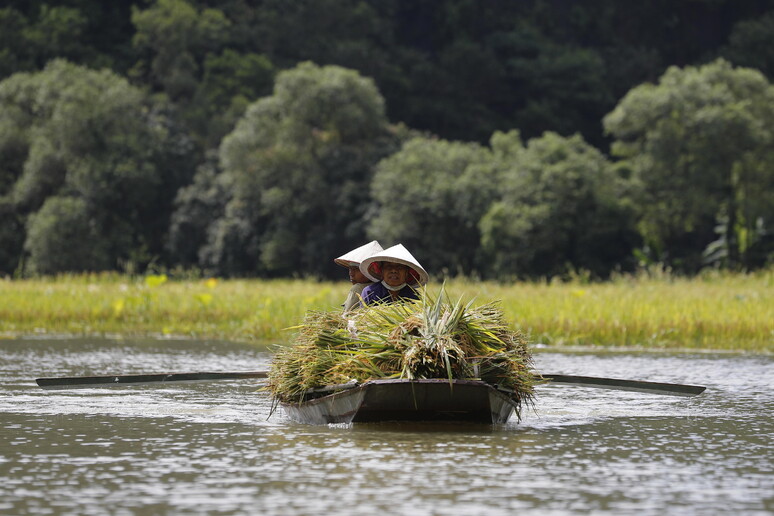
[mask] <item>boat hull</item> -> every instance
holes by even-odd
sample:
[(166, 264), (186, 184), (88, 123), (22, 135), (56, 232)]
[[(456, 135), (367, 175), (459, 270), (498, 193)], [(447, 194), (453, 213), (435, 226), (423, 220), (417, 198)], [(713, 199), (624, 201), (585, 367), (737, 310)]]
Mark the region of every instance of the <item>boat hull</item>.
[(506, 423), (517, 406), (509, 396), (484, 381), (435, 379), (415, 380), (374, 380), (331, 394), (297, 404), (282, 404), (283, 409), (293, 421), (309, 424), (323, 424), (401, 421), (450, 421), (495, 424)]

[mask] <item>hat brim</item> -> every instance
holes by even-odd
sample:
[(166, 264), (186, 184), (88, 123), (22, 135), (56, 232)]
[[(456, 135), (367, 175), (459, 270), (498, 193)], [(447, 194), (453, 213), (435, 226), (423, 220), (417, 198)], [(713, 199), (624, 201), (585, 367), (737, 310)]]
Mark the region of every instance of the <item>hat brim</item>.
[(355, 267), (359, 267), (360, 264), (357, 262), (344, 260), (336, 259), (333, 261), (337, 264), (346, 268)]
[(413, 279), (413, 283), (407, 282), (413, 285), (425, 285), (429, 280), (429, 275), (421, 265), (416, 260), (402, 245), (399, 244), (367, 258), (360, 263), (360, 271), (367, 277), (375, 282), (381, 281), (383, 278), (380, 262), (386, 261), (405, 265), (410, 268), (410, 274)]
[(339, 257), (334, 259), (335, 263), (344, 267), (359, 266), (363, 259), (383, 250), (378, 241), (374, 240), (353, 250)]

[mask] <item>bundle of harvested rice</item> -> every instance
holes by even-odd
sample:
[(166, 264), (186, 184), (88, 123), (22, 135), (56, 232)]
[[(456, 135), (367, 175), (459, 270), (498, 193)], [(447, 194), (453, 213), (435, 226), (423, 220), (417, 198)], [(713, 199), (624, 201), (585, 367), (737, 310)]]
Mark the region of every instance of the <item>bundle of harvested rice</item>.
[(464, 305), (461, 299), (452, 304), (442, 289), (437, 297), (430, 296), (426, 291), (419, 302), (370, 306), (344, 314), (340, 312), (309, 312), (292, 345), (277, 347), (268, 378), (268, 388), (277, 400), (284, 402), (302, 402), (308, 390), (319, 387), (380, 378), (424, 379), (428, 378), (479, 379), (509, 390), (518, 407), (523, 403), (531, 403), (538, 378), (531, 369), (532, 363), (526, 340), (522, 334), (509, 328), (498, 305), (494, 302), (473, 308), (472, 301)]

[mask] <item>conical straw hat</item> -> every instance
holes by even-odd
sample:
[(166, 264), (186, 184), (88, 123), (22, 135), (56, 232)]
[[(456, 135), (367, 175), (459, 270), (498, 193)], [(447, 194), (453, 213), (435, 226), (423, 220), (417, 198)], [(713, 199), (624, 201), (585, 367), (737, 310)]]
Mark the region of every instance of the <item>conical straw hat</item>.
[(376, 253), (362, 260), (360, 264), (360, 271), (371, 280), (376, 281), (381, 281), (382, 277), (379, 262), (386, 261), (404, 264), (411, 268), (410, 276), (414, 278), (407, 281), (409, 284), (418, 283), (425, 286), (429, 279), (429, 275), (412, 254), (400, 243), (385, 250)]
[(381, 245), (375, 240), (372, 241), (355, 249), (354, 249), (343, 255), (335, 259), (334, 262), (344, 267), (359, 266), (362, 260), (370, 256), (375, 253), (381, 252), (383, 249)]

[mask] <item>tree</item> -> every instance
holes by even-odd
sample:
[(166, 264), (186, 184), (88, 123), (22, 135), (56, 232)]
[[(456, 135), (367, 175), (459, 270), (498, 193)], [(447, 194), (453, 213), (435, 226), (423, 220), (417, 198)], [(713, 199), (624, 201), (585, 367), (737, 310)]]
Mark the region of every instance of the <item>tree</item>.
[(190, 120), (195, 132), (203, 136), (206, 149), (216, 148), (224, 136), (230, 132), (249, 104), (262, 97), (271, 94), (274, 83), (275, 71), (273, 64), (263, 55), (249, 53), (245, 55), (228, 49), (219, 55), (208, 54), (204, 62), (204, 73), (191, 104), (186, 110), (186, 118)]
[[(195, 267), (206, 261), (203, 257), (211, 254), (206, 247), (208, 242), (208, 231), (219, 232), (213, 222), (222, 219), (225, 214), (225, 208), (231, 199), (230, 193), (232, 189), (228, 183), (230, 176), (220, 173), (217, 162), (217, 153), (213, 152), (208, 155), (207, 159), (197, 170), (193, 183), (180, 189), (175, 200), (175, 210), (171, 218), (171, 223), (167, 247), (176, 264), (186, 267)], [(232, 270), (249, 270), (250, 266), (246, 263), (243, 267), (237, 267), (232, 264), (222, 268)], [(224, 247), (218, 243), (214, 247)]]
[(132, 13), (132, 21), (137, 31), (133, 39), (134, 47), (145, 57), (135, 66), (134, 74), (147, 80), (167, 93), (172, 100), (189, 99), (193, 96), (199, 80), (202, 61), (207, 53), (220, 50), (228, 38), (229, 21), (219, 9), (204, 9), (199, 11), (186, 0), (158, 0), (145, 11), (133, 6)]
[(475, 143), (452, 142), (424, 137), (417, 137), (404, 144), (400, 151), (380, 161), (371, 185), (371, 194), (375, 202), (373, 211), (369, 215), (368, 235), (385, 243), (404, 243), (428, 271), (471, 274), (479, 270), (478, 251), (480, 237), (477, 225), (497, 189), (489, 165), (491, 158), (487, 149)]
[[(184, 0), (156, 0), (148, 9), (132, 8), (132, 21), (137, 29), (132, 43), (141, 58), (130, 73), (136, 80), (150, 85), (156, 91), (161, 92), (178, 110), (178, 120), (185, 125), (200, 149), (210, 150), (216, 148), (224, 136), (232, 130), (248, 105), (261, 97), (271, 93), (276, 71), (274, 65), (265, 55), (248, 50), (240, 51), (241, 30), (235, 31), (235, 24), (245, 24), (244, 20), (230, 20), (221, 10), (212, 8), (197, 8), (196, 2)], [(233, 13), (234, 16), (244, 15), (243, 11)]]
[[(109, 71), (94, 71), (61, 60), (51, 61), (43, 72), (15, 75), (0, 83), (0, 163), (4, 163), (5, 200), (13, 206), (14, 215), (31, 220), (26, 248), (31, 253), (29, 263), (36, 271), (55, 272), (54, 267), (74, 264), (78, 260), (66, 258), (71, 254), (82, 258), (81, 246), (100, 247), (99, 258), (76, 266), (79, 271), (88, 265), (116, 267), (120, 261), (134, 261), (140, 266), (161, 255), (161, 232), (169, 229), (167, 220), (174, 191), (191, 176), (185, 172), (186, 161), (176, 154), (184, 146), (159, 112), (151, 108), (143, 92)], [(88, 231), (75, 230), (71, 237), (86, 239), (65, 241), (46, 232), (61, 230), (51, 219), (61, 214), (77, 222), (87, 215), (91, 221)], [(39, 218), (31, 217), (47, 205), (52, 206)], [(39, 254), (57, 252), (60, 259)], [(47, 202), (54, 197), (60, 200), (53, 204)], [(96, 234), (101, 242), (92, 241)]]
[(30, 216), (28, 224), (28, 232), (24, 249), (31, 255), (31, 271), (41, 274), (52, 274), (64, 271), (96, 271), (114, 268), (115, 264), (107, 247), (109, 243), (93, 214), (89, 213), (89, 206), (83, 198), (51, 196), (47, 199), (40, 210)]
[(23, 218), (16, 211), (13, 205), (7, 198), (0, 196), (0, 276), (7, 276), (12, 274), (19, 270), (23, 260), (23, 247), (25, 234)]
[(18, 71), (23, 71), (31, 67), (31, 62), (24, 35), (29, 23), (28, 19), (21, 12), (9, 7), (0, 9), (0, 78), (4, 78)]
[(774, 88), (759, 71), (734, 67), (723, 59), (701, 67), (669, 68), (657, 84), (645, 84), (631, 90), (604, 120), (605, 129), (616, 139), (612, 152), (622, 158), (642, 186), (642, 232), (655, 258), (683, 270), (695, 271), (704, 264), (702, 253), (718, 246), (710, 246), (718, 237), (714, 229), (718, 225), (723, 229), (719, 243), (723, 253), (711, 253), (714, 261), (721, 257), (726, 265), (733, 268), (750, 266), (750, 250), (762, 238), (774, 219)]
[(59, 57), (69, 59), (86, 57), (91, 51), (82, 42), (87, 23), (86, 17), (79, 9), (67, 7), (50, 7), (44, 4), (40, 7), (40, 12), (36, 23), (28, 28), (24, 33), (27, 45), (31, 46), (30, 50), (36, 58), (37, 65), (42, 67), (48, 60)]
[[(125, 70), (131, 36), (129, 18), (130, 0), (118, 0), (104, 2), (97, 0), (79, 0), (75, 2), (25, 0), (18, 2), (5, 0), (11, 6), (0, 9), (0, 80), (17, 72), (41, 70), (52, 59), (61, 58), (90, 67), (111, 67), (119, 73)], [(56, 4), (78, 4), (73, 6)]]
[(78, 9), (67, 7), (54, 7), (44, 4), (39, 7), (37, 16), (29, 18), (19, 11), (11, 7), (0, 9), (0, 78), (4, 78), (16, 72), (27, 71), (41, 67), (50, 59), (57, 57), (80, 57), (90, 52), (82, 43), (86, 19)]
[(616, 174), (604, 156), (577, 135), (566, 139), (554, 133), (547, 133), (523, 146), (517, 132), (493, 135), (492, 146), (499, 170), (499, 196), (480, 220), (481, 244), (493, 274), (499, 277), (549, 277), (575, 271), (588, 271), (597, 277), (606, 277), (615, 267), (627, 268), (636, 237), (631, 211), (624, 200), (625, 184)]
[(721, 55), (736, 65), (757, 69), (766, 75), (770, 80), (774, 78), (774, 10), (762, 16), (741, 21), (735, 25), (726, 46), (721, 49)]
[[(396, 148), (400, 132), (388, 127), (382, 98), (372, 81), (344, 68), (303, 63), (295, 68), (279, 74), (272, 95), (252, 104), (220, 146), (220, 169), (225, 177), (216, 182), (225, 188), (226, 205), (218, 210), (223, 215), (212, 220), (205, 231), (207, 242), (198, 252), (201, 266), (214, 268), (220, 274), (331, 275), (335, 272), (331, 257), (362, 243), (365, 236), (363, 216), (369, 204), (368, 189), (374, 164)], [(178, 203), (179, 223), (183, 223), (184, 213), (193, 213), (191, 203), (208, 194), (201, 191), (214, 183), (212, 178), (198, 181), (201, 196), (192, 191)]]
[(507, 105), (511, 111), (509, 119), (524, 134), (538, 136), (547, 130), (565, 135), (580, 132), (596, 143), (600, 143), (601, 129), (599, 125), (600, 116), (613, 104), (611, 85), (604, 80), (607, 75), (606, 64), (597, 50), (574, 44), (562, 44), (543, 33), (537, 24), (520, 23), (511, 30), (492, 35), (490, 43), (503, 63), (504, 75), (512, 87), (505, 91), (512, 97), (503, 101), (503, 105)]

